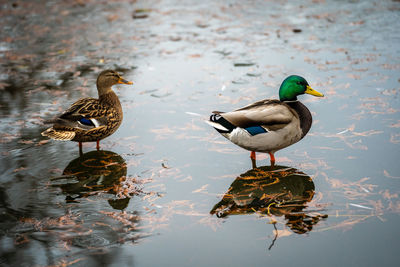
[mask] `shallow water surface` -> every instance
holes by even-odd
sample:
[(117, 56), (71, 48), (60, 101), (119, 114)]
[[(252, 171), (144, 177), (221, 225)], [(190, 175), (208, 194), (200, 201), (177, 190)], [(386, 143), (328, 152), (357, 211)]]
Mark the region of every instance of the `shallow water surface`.
[[(399, 93), (400, 75), (400, 3), (396, 1), (184, 1), (86, 1), (63, 2), (55, 1), (0, 3), (0, 137), (1, 157), (0, 172), (0, 266), (354, 266), (397, 266), (399, 261), (400, 185), (399, 148), (400, 140)], [(226, 140), (204, 122), (213, 110), (228, 111), (265, 98), (277, 98), (279, 85), (285, 77), (292, 74), (304, 76), (313, 88), (325, 94), (325, 98), (298, 97), (313, 113), (313, 127), (302, 141), (276, 153), (277, 166), (270, 168), (268, 155), (257, 154), (258, 169), (252, 169), (249, 153)], [(124, 109), (124, 121), (116, 133), (101, 142), (101, 150), (96, 152), (94, 143), (83, 144), (84, 155), (79, 156), (77, 143), (50, 141), (39, 134), (47, 128), (43, 121), (61, 112), (80, 97), (96, 97), (95, 79), (100, 71), (109, 68), (117, 70), (127, 79), (135, 82), (133, 86), (114, 86)]]

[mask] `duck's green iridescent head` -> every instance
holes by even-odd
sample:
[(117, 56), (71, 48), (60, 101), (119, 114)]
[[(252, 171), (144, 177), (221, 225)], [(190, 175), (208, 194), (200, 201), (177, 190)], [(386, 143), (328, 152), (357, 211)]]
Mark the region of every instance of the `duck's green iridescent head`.
[(316, 91), (309, 86), (308, 83), (303, 77), (295, 75), (291, 75), (286, 78), (282, 83), (279, 90), (279, 95), (280, 101), (292, 101), (297, 100), (297, 96), (303, 94), (308, 94), (319, 97), (323, 97), (324, 95)]

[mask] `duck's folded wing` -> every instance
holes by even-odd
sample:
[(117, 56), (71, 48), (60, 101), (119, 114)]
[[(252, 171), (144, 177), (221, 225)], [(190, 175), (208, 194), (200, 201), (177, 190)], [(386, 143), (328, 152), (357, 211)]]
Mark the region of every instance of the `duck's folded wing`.
[(67, 127), (78, 128), (84, 130), (88, 130), (99, 127), (104, 126), (107, 122), (107, 113), (109, 112), (108, 108), (103, 106), (99, 103), (98, 99), (92, 98), (85, 98), (77, 101), (69, 108), (56, 119), (54, 127)]
[(254, 126), (264, 126), (269, 129), (276, 130), (284, 127), (292, 121), (295, 115), (291, 110), (289, 106), (279, 101), (263, 100), (250, 105), (240, 109), (230, 112), (219, 114), (224, 118), (237, 127), (246, 128)]

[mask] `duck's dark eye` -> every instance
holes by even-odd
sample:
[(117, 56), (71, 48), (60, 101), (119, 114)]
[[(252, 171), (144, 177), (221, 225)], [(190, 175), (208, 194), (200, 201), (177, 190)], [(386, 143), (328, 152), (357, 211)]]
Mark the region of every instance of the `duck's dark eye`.
[(299, 81), (295, 82), (299, 85), (301, 85), (301, 82)]

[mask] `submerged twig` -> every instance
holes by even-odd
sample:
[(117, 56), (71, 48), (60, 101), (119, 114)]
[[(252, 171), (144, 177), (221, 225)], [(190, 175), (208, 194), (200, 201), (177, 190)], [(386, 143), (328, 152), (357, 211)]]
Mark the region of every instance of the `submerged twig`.
[(271, 249), (274, 245), (276, 240), (277, 240), (278, 235), (278, 231), (276, 227), (276, 222), (274, 223), (272, 223), (274, 227), (275, 231), (275, 235), (274, 239), (273, 239), (271, 244), (268, 249), (268, 250), (272, 250)]

